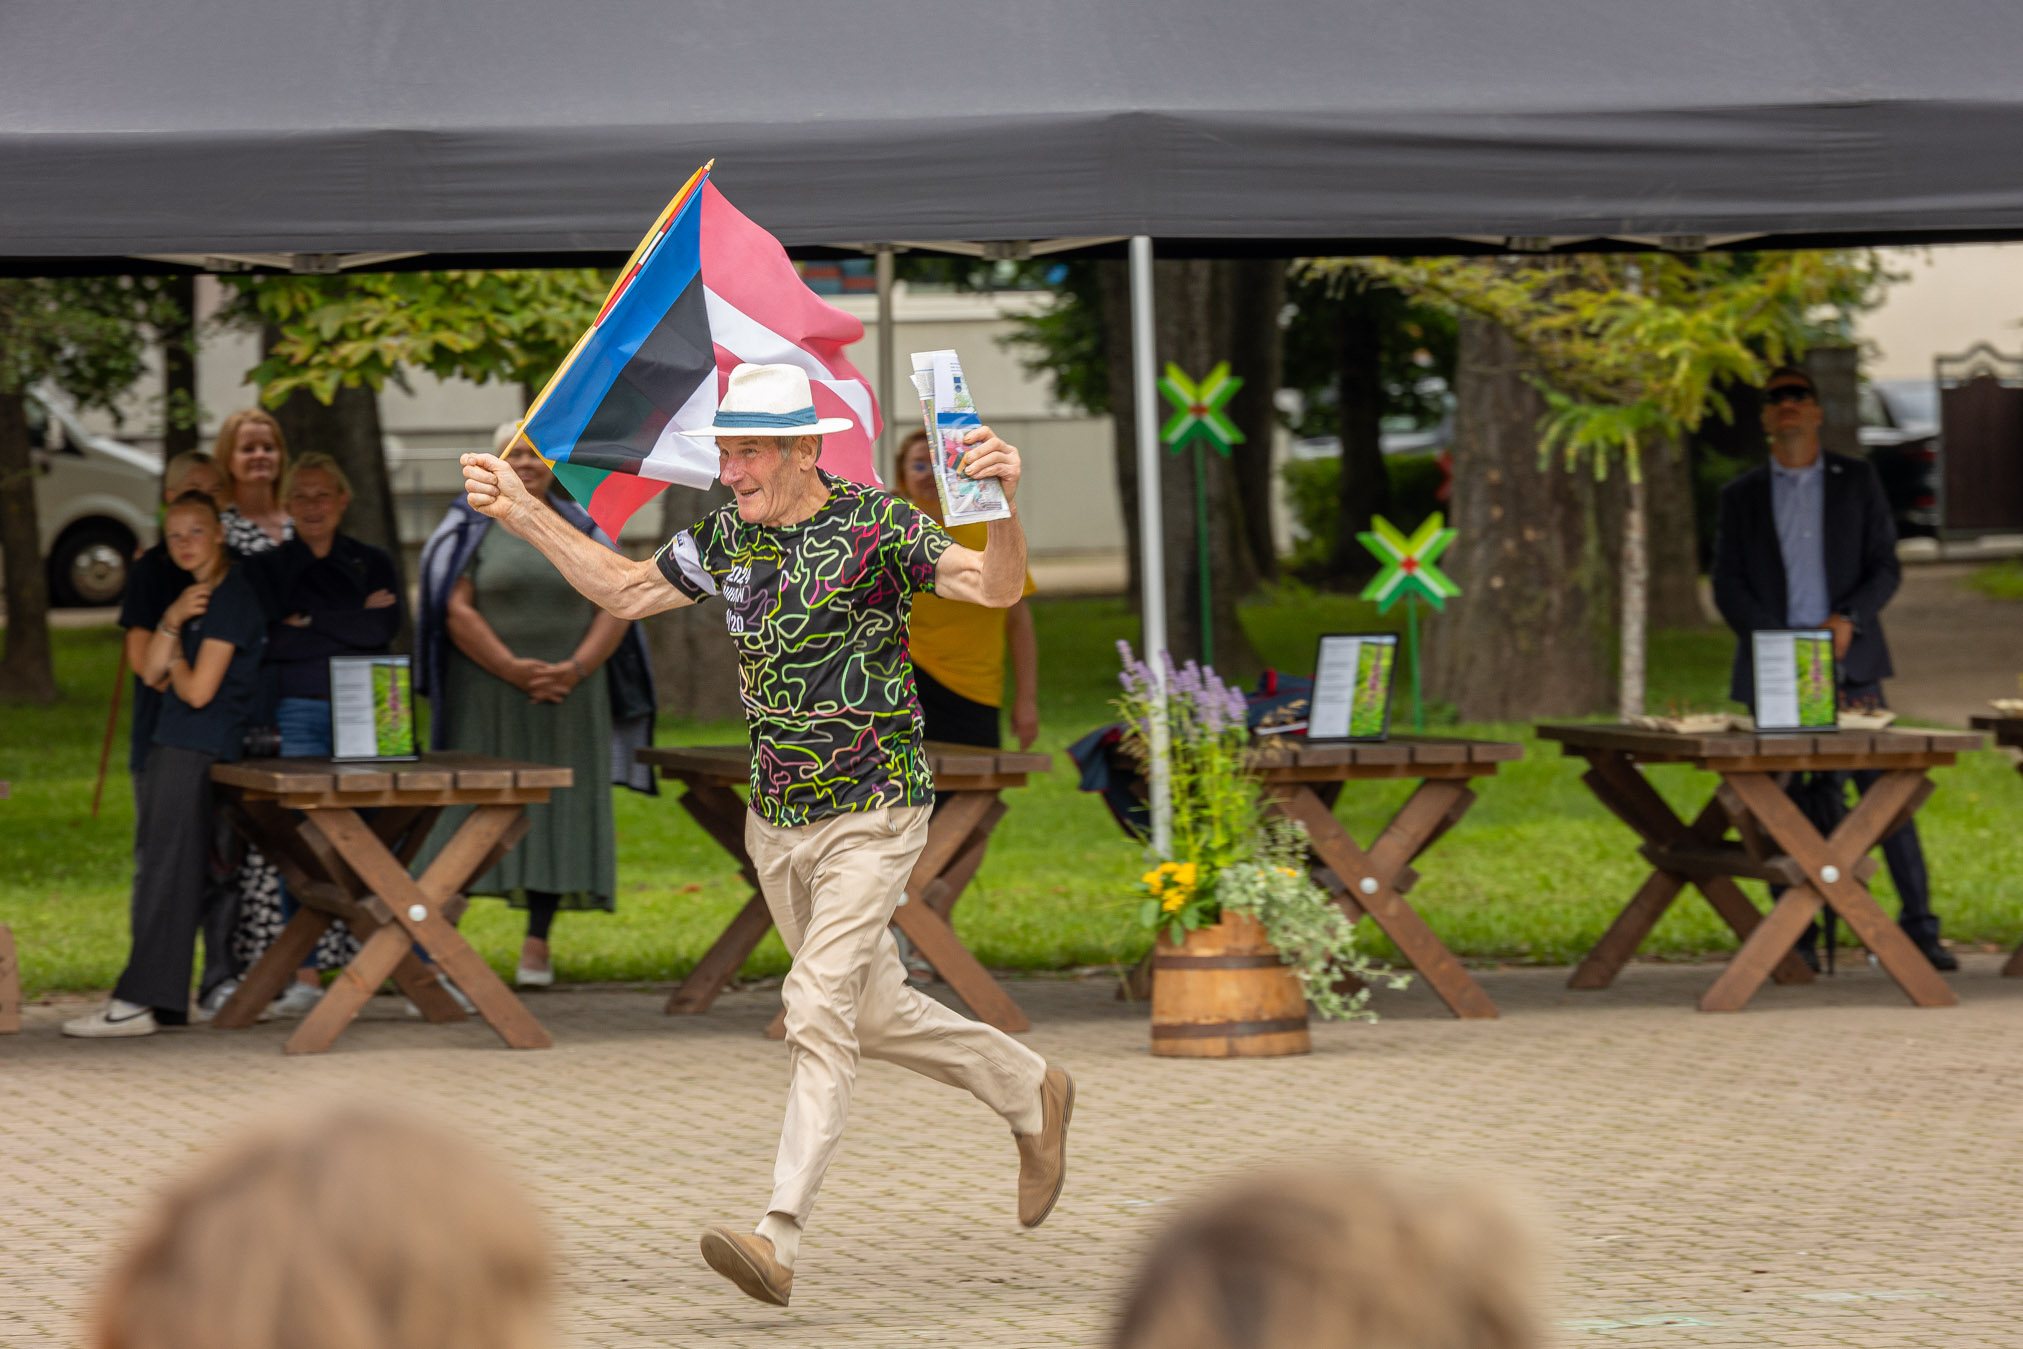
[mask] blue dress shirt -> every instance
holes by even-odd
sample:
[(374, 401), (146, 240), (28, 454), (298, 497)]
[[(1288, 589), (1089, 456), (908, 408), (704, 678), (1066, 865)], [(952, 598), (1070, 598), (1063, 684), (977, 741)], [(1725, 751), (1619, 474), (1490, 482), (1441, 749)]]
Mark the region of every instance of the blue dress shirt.
[(1825, 475), (1823, 454), (1806, 468), (1792, 470), (1772, 459), (1770, 463), (1773, 511), (1787, 583), (1786, 621), (1791, 628), (1817, 628), (1823, 626), (1832, 613), (1825, 567), (1823, 529)]

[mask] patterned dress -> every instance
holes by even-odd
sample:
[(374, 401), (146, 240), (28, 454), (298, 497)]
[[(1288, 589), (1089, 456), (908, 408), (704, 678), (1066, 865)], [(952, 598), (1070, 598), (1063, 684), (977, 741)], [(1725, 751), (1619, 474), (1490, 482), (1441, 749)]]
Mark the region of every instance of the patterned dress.
[(731, 503), (711, 513), (663, 546), (655, 560), (671, 584), (694, 600), (720, 595), (739, 661), (741, 696), (753, 742), (751, 808), (770, 824), (795, 828), (843, 812), (932, 804), (934, 792), (908, 646), (908, 621), (912, 595), (933, 589), (936, 565), (952, 540), (930, 517), (897, 497), (822, 473), (831, 496), (811, 518), (795, 526), (780, 527), (746, 524)]

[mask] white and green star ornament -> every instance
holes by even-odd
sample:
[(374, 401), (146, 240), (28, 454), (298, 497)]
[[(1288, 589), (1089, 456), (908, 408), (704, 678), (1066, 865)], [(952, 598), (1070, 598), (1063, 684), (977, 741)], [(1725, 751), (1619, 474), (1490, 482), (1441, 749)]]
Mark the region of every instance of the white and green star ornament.
[(1443, 515), (1437, 511), (1426, 518), (1409, 538), (1382, 516), (1373, 517), (1371, 531), (1358, 534), (1359, 541), (1384, 565), (1360, 595), (1363, 599), (1377, 601), (1380, 613), (1385, 612), (1400, 598), (1414, 595), (1424, 597), (1436, 610), (1444, 609), (1444, 600), (1461, 594), (1459, 587), (1439, 569), (1435, 562), (1457, 535), (1457, 530), (1444, 527)]
[(1222, 410), (1245, 381), (1231, 375), (1227, 361), (1219, 363), (1198, 383), (1191, 380), (1176, 364), (1168, 363), (1158, 388), (1176, 410), (1162, 430), (1162, 439), (1175, 453), (1197, 438), (1226, 457), (1234, 444), (1242, 443), (1246, 438)]

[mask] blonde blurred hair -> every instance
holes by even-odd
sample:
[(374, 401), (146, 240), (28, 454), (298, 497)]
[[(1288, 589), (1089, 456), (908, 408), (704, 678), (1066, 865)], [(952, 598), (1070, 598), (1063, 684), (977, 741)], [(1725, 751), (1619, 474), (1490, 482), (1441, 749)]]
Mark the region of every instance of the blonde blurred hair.
[(288, 464), (288, 451), (285, 437), (277, 419), (263, 408), (253, 407), (229, 414), (221, 424), (214, 444), (213, 459), (223, 482), (225, 496), (230, 499), (236, 487), (232, 466), (239, 429), (246, 424), (263, 424), (271, 430), (280, 463), (276, 481), (285, 476)]
[(198, 469), (208, 469), (218, 476), (223, 487), (222, 473), (211, 455), (202, 451), (184, 451), (170, 458), (164, 466), (163, 484), (165, 498), (171, 500), (182, 494), (183, 484), (191, 473)]
[(286, 473), (279, 499), (284, 503), (292, 493), (297, 478), (305, 471), (319, 471), (328, 475), (343, 494), (347, 496), (352, 495), (352, 487), (348, 476), (335, 458), (322, 452), (310, 451), (301, 455), (290, 464)]
[(552, 1256), (540, 1219), (513, 1179), (446, 1130), (404, 1116), (347, 1106), (264, 1130), (220, 1149), (158, 1200), (138, 1236), (120, 1257), (98, 1299), (90, 1343), (97, 1349), (548, 1349)]
[(1235, 1184), (1187, 1214), (1156, 1243), (1144, 1262), (1113, 1343), (1121, 1349), (1533, 1349), (1542, 1343), (1533, 1292), (1535, 1281), (1524, 1235), (1502, 1207), (1470, 1189), (1419, 1182), (1369, 1169), (1299, 1170), (1268, 1175)]

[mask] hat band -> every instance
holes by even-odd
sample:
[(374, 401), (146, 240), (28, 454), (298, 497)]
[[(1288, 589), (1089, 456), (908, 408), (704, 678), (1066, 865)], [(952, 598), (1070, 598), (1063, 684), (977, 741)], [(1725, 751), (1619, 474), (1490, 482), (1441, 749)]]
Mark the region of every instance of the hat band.
[(782, 413), (720, 411), (716, 414), (714, 425), (719, 428), (788, 428), (810, 426), (818, 421), (813, 404), (794, 412)]

